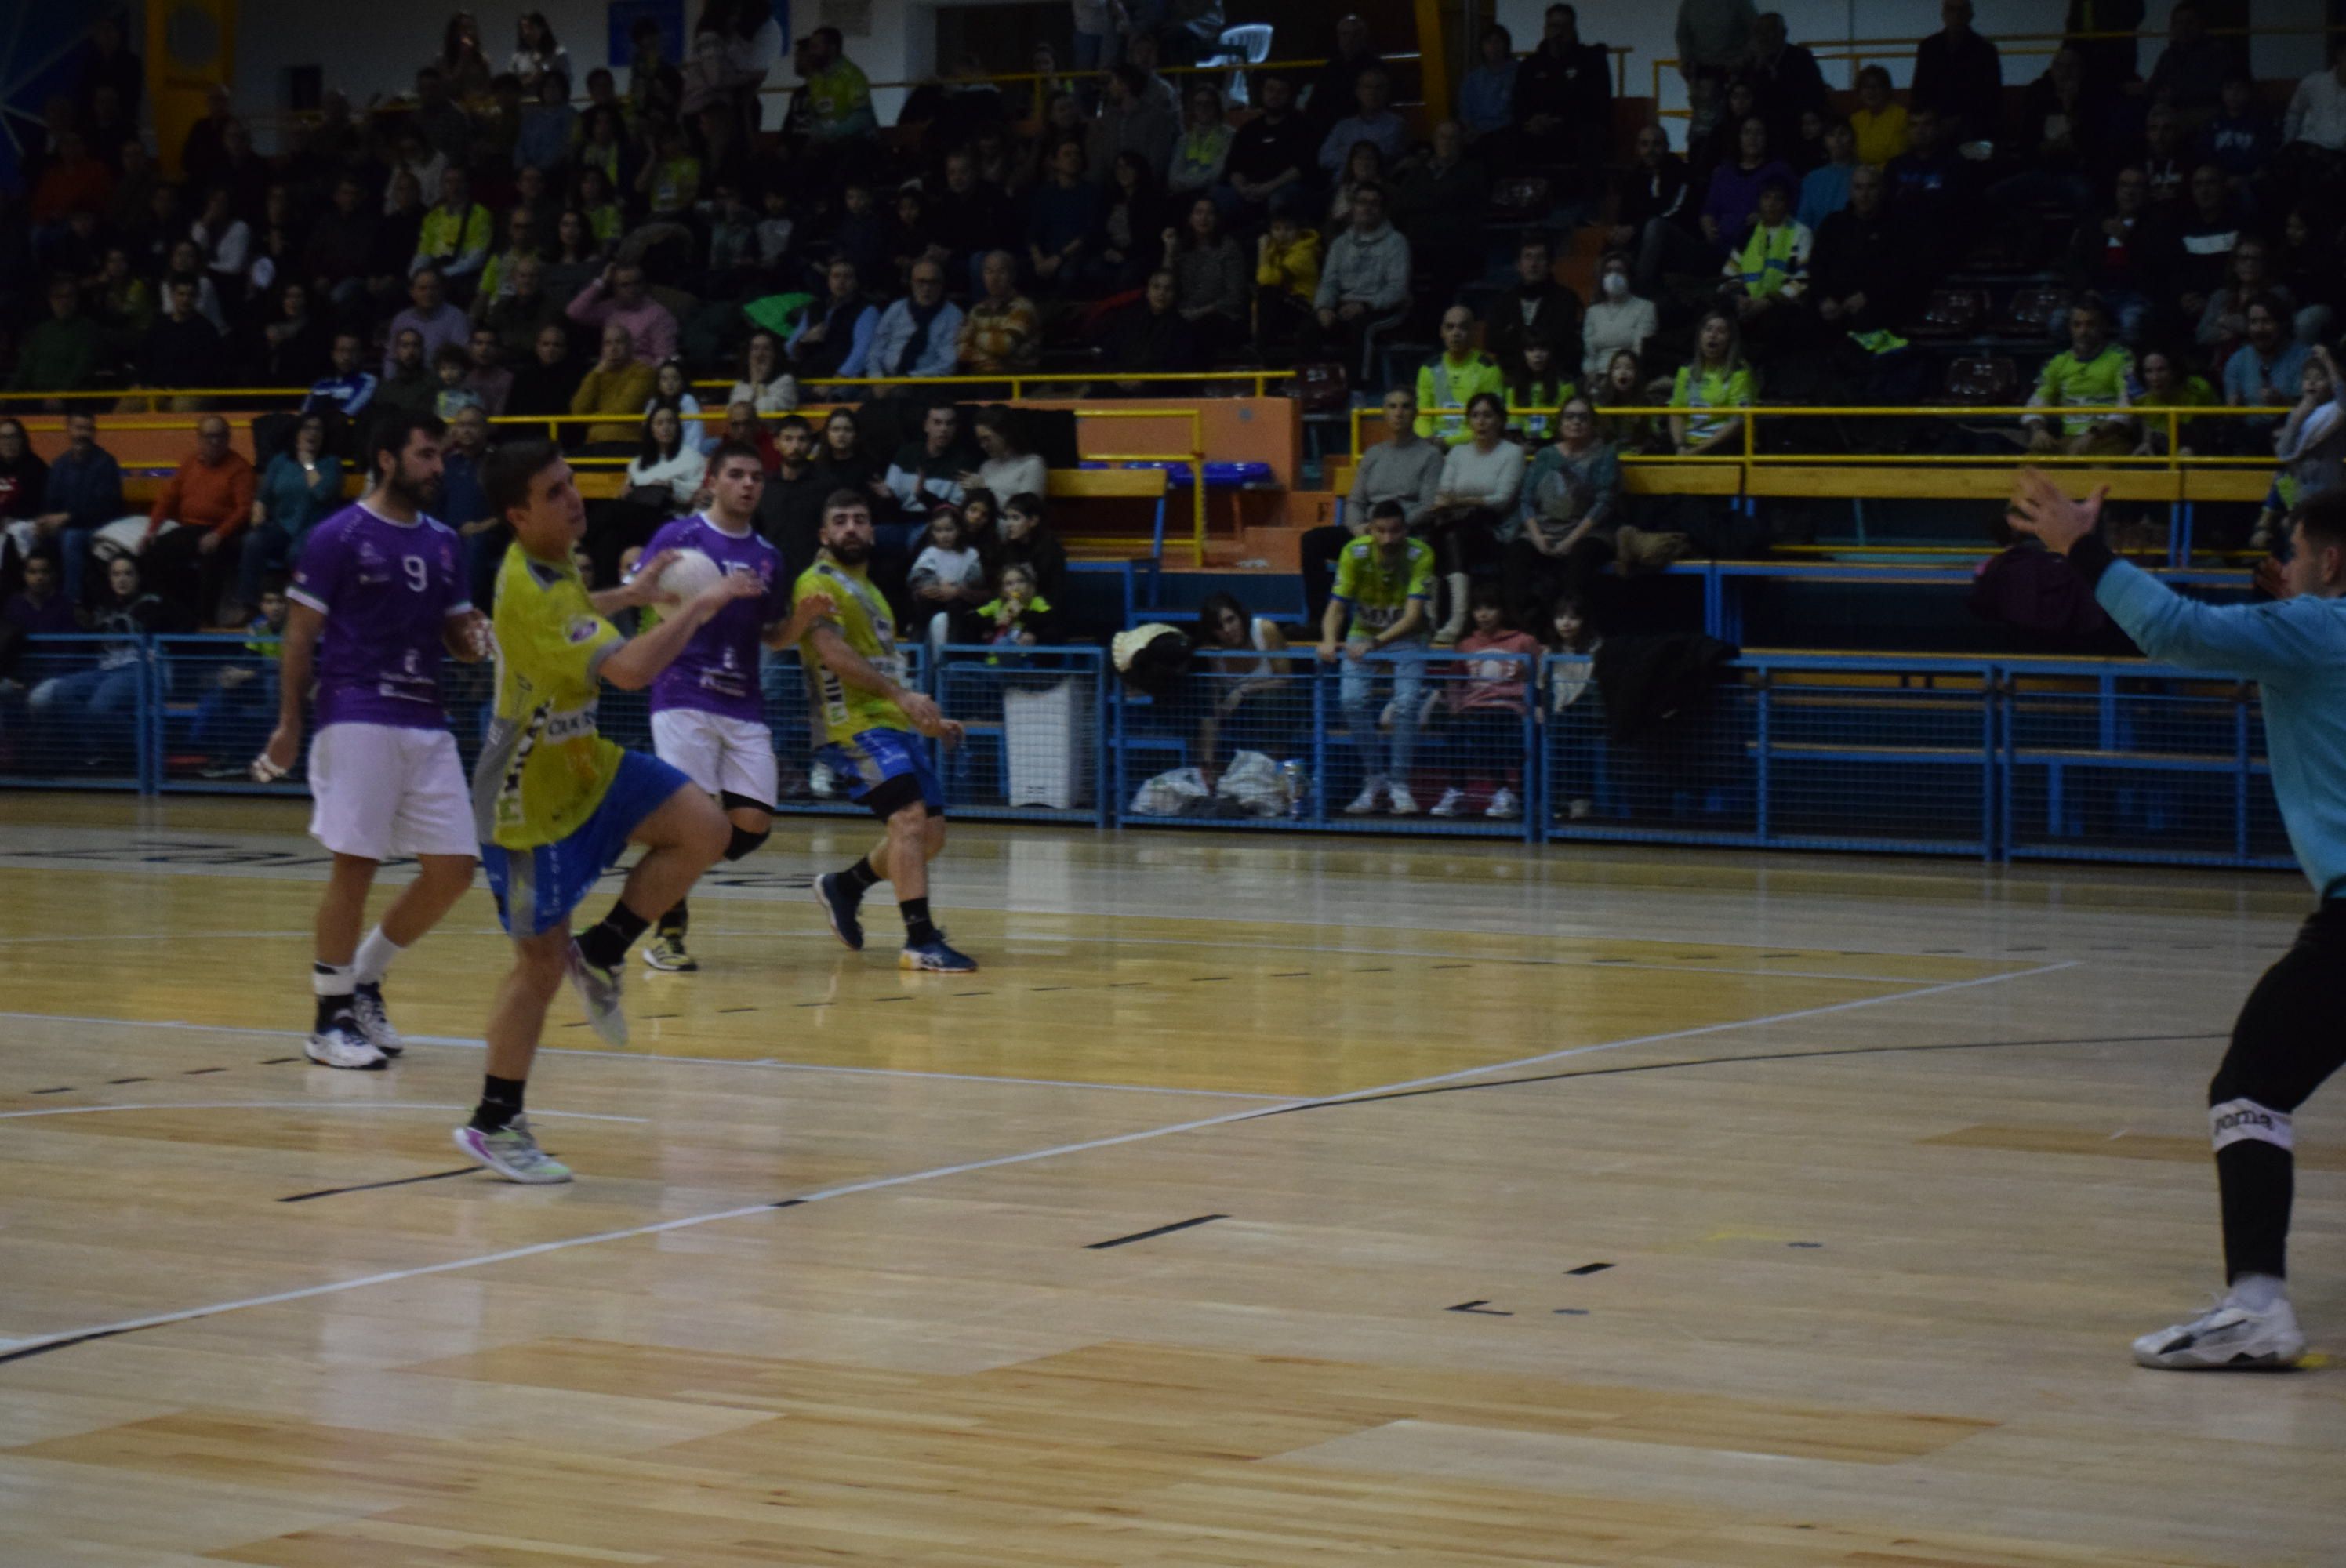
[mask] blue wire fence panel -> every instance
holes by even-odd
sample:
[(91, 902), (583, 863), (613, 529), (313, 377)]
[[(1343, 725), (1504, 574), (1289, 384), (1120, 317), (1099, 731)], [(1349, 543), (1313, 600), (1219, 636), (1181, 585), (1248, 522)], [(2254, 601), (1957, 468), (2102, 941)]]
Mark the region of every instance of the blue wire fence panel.
[(147, 720), (152, 707), (149, 687), (154, 675), (146, 641), (90, 636), (46, 636), (26, 639), (20, 657), (0, 685), (0, 784), (20, 786), (58, 785), (82, 789), (142, 789), (151, 776), (151, 753)]
[(1883, 660), (1745, 660), (1700, 697), (1666, 713), (1627, 715), (1617, 723), (1586, 657), (1559, 655), (1547, 660), (1544, 679), (1542, 762), (1547, 830), (1551, 837), (1986, 854), (1994, 842), (1994, 687), (1989, 667), (1934, 665), (1926, 672)]
[(1117, 820), (1130, 825), (1178, 824), (1526, 837), (1535, 826), (1531, 755), (1534, 660), (1525, 655), (1409, 652), (1321, 663), (1310, 647), (1272, 654), (1251, 650), (1200, 650), (1178, 687), (1159, 697), (1120, 691), (1110, 718)]
[(2004, 705), (2005, 852), (2020, 858), (2100, 858), (2281, 868), (2292, 864), (2272, 790), (2260, 707), (2255, 684), (2119, 666), (2085, 674), (2056, 667), (2006, 668)]
[(945, 646), (934, 665), (934, 695), (944, 716), (964, 725), (963, 739), (955, 746), (936, 745), (933, 751), (952, 814), (975, 819), (1099, 822), (1103, 800), (1101, 779), (1105, 654), (1099, 647), (1010, 647), (989, 645)]
[[(818, 755), (823, 741), (798, 649), (760, 653), (760, 682), (766, 721), (771, 730), (778, 760), (778, 812), (788, 814), (865, 816), (865, 809), (849, 799), (852, 781), (821, 761)], [(917, 645), (901, 645), (897, 652), (903, 662), (903, 680), (909, 688), (927, 692), (931, 677), (928, 650)], [(639, 694), (626, 694), (638, 697), (641, 716), (624, 732), (611, 728), (612, 708), (606, 695), (606, 731), (625, 745), (651, 750), (648, 701)]]
[(305, 723), (302, 753), (286, 781), (266, 786), (252, 782), (249, 769), (274, 731), (280, 708), (279, 650), (273, 640), (229, 636), (158, 636), (150, 644), (155, 698), (148, 716), (151, 751), (157, 763), (157, 787), (163, 790), (297, 792), (303, 787), (310, 728)]

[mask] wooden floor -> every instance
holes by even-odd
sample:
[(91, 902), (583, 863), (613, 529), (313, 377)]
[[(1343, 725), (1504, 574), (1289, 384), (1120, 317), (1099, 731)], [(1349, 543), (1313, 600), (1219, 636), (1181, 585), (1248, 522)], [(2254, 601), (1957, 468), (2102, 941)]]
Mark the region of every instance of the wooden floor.
[[(2346, 1376), (2325, 1363), (2290, 1376), (2197, 1379), (2135, 1369), (2126, 1340), (2194, 1308), (2217, 1277), (2202, 1089), (2239, 999), (2309, 901), (2290, 879), (1424, 842), (962, 830), (936, 898), (976, 977), (915, 977), (836, 947), (803, 887), (863, 847), (853, 823), (796, 824), (694, 899), (701, 974), (632, 980), (633, 1050), (601, 1051), (566, 996), (531, 1091), (543, 1137), (581, 1179), (527, 1190), (461, 1170), (448, 1135), (478, 1090), (480, 1022), (505, 953), (480, 891), (394, 972), (389, 997), (416, 1046), (389, 1074), (332, 1074), (301, 1061), (309, 924), (321, 864), (291, 804), (0, 797), (0, 1564), (346, 1568), (612, 1565), (1604, 1564), (1639, 1568), (2336, 1563), (2346, 1560)], [(2296, 1294), (2317, 1348), (2340, 1344), (2346, 1304), (2346, 1093), (2301, 1115)]]

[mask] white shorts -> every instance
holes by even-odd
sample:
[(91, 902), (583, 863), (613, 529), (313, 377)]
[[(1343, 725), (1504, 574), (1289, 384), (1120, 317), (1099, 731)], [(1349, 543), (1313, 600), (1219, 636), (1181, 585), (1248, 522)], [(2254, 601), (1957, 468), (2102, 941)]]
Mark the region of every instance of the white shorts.
[(478, 847), (470, 797), (454, 737), (449, 731), (363, 723), (334, 723), (318, 732), (311, 747), (307, 775), (314, 801), (310, 833), (331, 851), (380, 861), (402, 855), (477, 856)]
[(712, 795), (735, 794), (770, 810), (777, 794), (777, 763), (770, 730), (766, 725), (690, 708), (669, 708), (653, 714), (651, 727), (656, 755), (688, 776), (697, 786)]

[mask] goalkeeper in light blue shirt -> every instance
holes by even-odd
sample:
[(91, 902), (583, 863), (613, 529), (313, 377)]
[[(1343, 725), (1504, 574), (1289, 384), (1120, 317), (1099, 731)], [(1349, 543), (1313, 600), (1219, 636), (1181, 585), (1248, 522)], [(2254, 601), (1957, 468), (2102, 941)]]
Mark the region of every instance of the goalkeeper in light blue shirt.
[(2293, 1113), (2346, 1058), (2346, 1024), (2340, 1013), (2340, 978), (2346, 973), (2346, 492), (2323, 493), (2290, 514), (2288, 555), (2260, 566), (2257, 578), (2275, 602), (2218, 606), (2188, 599), (2114, 555), (2096, 533), (2106, 485), (2081, 503), (2070, 500), (2045, 473), (2025, 469), (2014, 501), (2014, 525), (2066, 556), (2101, 606), (2155, 662), (2259, 681), (2274, 790), (2293, 852), (2322, 901), (2290, 948), (2260, 979), (2243, 1008), (2208, 1093), (2211, 1135), (2218, 1177), (2229, 1294), (2212, 1308), (2194, 1319), (2135, 1340), (2134, 1356), (2142, 1366), (2180, 1369), (2240, 1369), (2293, 1365), (2305, 1346), (2285, 1291), (2285, 1251), (2293, 1191)]

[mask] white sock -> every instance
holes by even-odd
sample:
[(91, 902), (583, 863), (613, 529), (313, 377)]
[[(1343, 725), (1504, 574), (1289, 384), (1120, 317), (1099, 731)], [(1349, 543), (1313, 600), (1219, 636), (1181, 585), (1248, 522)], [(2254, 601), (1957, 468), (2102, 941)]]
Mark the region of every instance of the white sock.
[(2247, 1272), (2232, 1281), (2227, 1299), (2229, 1304), (2252, 1312), (2266, 1312), (2286, 1298), (2286, 1282), (2281, 1277)]
[(371, 931), (359, 946), (355, 958), (353, 980), (359, 984), (380, 984), (393, 961), (403, 949), (390, 941), (379, 924)]
[(352, 993), (355, 983), (352, 965), (332, 965), (321, 962), (313, 962), (313, 990), (316, 995), (322, 997), (349, 997)]

